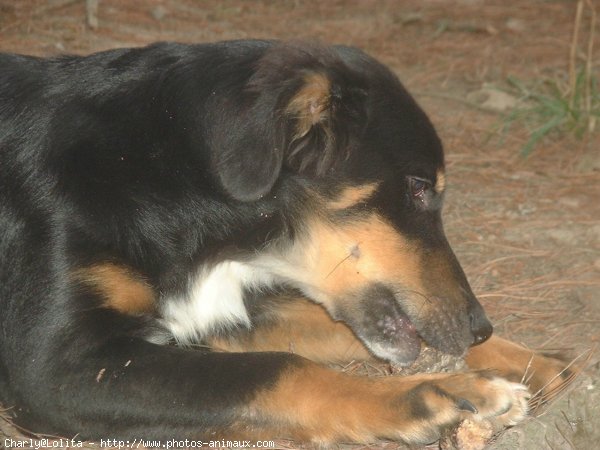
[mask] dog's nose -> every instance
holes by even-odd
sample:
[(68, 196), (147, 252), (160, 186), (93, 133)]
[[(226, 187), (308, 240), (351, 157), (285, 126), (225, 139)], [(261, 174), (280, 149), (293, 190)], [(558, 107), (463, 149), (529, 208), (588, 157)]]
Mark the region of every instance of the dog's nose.
[(487, 318), (483, 310), (483, 308), (479, 307), (471, 311), (470, 316), (470, 321), (471, 333), (474, 339), (472, 345), (476, 345), (480, 344), (484, 342), (490, 338), (493, 332), (493, 327)]

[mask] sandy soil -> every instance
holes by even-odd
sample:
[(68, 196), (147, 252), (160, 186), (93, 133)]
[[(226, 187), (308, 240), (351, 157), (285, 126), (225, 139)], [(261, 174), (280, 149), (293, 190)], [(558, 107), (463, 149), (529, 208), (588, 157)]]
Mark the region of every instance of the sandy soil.
[[(362, 47), (391, 66), (432, 117), (447, 148), (449, 188), (445, 218), (448, 235), (478, 295), (496, 325), (497, 333), (533, 348), (578, 355), (596, 345), (600, 336), (600, 141), (599, 133), (580, 140), (559, 134), (543, 141), (529, 158), (522, 158), (519, 153), (527, 138), (526, 130), (517, 124), (507, 133), (498, 132), (502, 116), (495, 110), (500, 106), (483, 104), (482, 87), (503, 88), (509, 75), (530, 83), (544, 79), (565, 81), (575, 13), (574, 1), (512, 0), (364, 0), (296, 1), (188, 0), (140, 1), (100, 0), (96, 26), (90, 27), (83, 0), (20, 1), (0, 0), (0, 50), (45, 55), (68, 52), (83, 53), (118, 46), (135, 46), (162, 39), (192, 42), (239, 38), (312, 38)], [(600, 440), (600, 361), (595, 353), (585, 374), (568, 393), (543, 415), (500, 435), (490, 449), (593, 449)], [(16, 433), (0, 420), (0, 434)], [(369, 448), (403, 448), (396, 444), (386, 443)], [(598, 74), (598, 58), (594, 59), (594, 69)]]

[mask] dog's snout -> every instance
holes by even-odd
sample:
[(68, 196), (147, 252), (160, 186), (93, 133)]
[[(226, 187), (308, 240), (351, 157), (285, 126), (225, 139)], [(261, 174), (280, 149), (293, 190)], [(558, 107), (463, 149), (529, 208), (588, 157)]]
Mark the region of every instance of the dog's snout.
[(477, 345), (482, 343), (489, 339), (493, 332), (493, 327), (487, 318), (483, 309), (479, 304), (477, 304), (472, 306), (471, 310), (469, 314), (471, 331), (473, 337), (473, 341), (472, 345)]
[[(449, 339), (454, 347), (463, 351), (467, 345), (478, 345), (489, 339), (493, 332), (493, 327), (486, 315), (483, 308), (472, 291), (465, 274), (462, 269), (448, 242), (444, 240), (444, 245), (426, 254), (424, 265), (426, 269), (428, 291), (432, 297), (443, 298), (450, 309), (450, 315), (454, 320), (456, 329), (452, 331)], [(437, 340), (437, 346), (444, 347), (448, 342), (439, 342), (443, 339), (430, 339), (433, 341)], [(443, 292), (442, 296), (434, 294)]]

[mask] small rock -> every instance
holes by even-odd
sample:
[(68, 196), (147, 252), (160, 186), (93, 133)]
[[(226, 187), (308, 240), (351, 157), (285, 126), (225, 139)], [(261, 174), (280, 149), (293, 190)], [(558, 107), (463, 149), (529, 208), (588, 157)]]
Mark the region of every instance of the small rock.
[(488, 87), (485, 86), (480, 89), (467, 94), (467, 100), (474, 103), (478, 104), (481, 108), (495, 112), (505, 112), (514, 109), (518, 104), (519, 100), (515, 97), (503, 91), (488, 86)]
[(580, 207), (581, 203), (579, 199), (571, 197), (561, 197), (558, 201), (559, 204), (572, 208), (576, 208)]
[(600, 152), (594, 152), (590, 151), (581, 157), (580, 161), (577, 165), (577, 171), (584, 173), (588, 173), (596, 171), (600, 171)]
[(86, 20), (87, 24), (90, 28), (94, 30), (98, 28), (98, 4), (99, 0), (86, 0), (85, 4), (86, 8)]
[(592, 239), (596, 241), (598, 243), (600, 243), (600, 224), (596, 224), (591, 227), (589, 231), (591, 233), (592, 237)]
[(158, 6), (152, 9), (151, 14), (154, 19), (158, 21), (160, 21), (164, 19), (168, 12), (166, 8), (161, 5)]
[(579, 235), (577, 231), (566, 229), (553, 229), (546, 232), (547, 236), (555, 241), (560, 244), (570, 245), (575, 244), (577, 240)]
[(405, 14), (404, 14), (400, 17), (400, 21), (403, 26), (411, 25), (416, 23), (420, 23), (423, 21), (423, 17), (421, 12), (410, 12)]
[(520, 19), (514, 18), (510, 18), (506, 21), (505, 25), (508, 30), (519, 33), (523, 32), (527, 30), (527, 27), (526, 22)]

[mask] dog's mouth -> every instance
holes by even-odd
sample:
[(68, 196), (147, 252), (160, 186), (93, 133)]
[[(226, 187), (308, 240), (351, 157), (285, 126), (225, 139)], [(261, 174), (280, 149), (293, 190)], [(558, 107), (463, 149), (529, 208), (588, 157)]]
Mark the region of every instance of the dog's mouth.
[(375, 356), (389, 361), (401, 366), (407, 366), (414, 362), (420, 354), (423, 341), (416, 327), (407, 315), (393, 298), (390, 298), (389, 291), (382, 287), (374, 287), (369, 290), (368, 295), (364, 296), (354, 308), (344, 308), (336, 311), (336, 317), (347, 323), (357, 336)]
[(397, 307), (380, 316), (372, 316), (365, 318), (364, 337), (361, 337), (365, 343), (375, 355), (401, 366), (407, 366), (413, 363), (417, 358), (421, 351), (421, 346), (423, 341), (416, 328), (407, 315), (403, 313), (399, 307)]
[(424, 318), (415, 318), (404, 310), (403, 305), (410, 303), (410, 294), (397, 291), (395, 295), (384, 285), (376, 285), (370, 287), (345, 303), (345, 307), (337, 309), (334, 314), (334, 318), (342, 320), (352, 329), (355, 334), (374, 355), (402, 367), (410, 366), (419, 356), (423, 348), (430, 347), (443, 354), (454, 356), (461, 356), (472, 342), (468, 328), (468, 324), (450, 303), (439, 301), (434, 314), (429, 314)]

